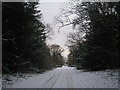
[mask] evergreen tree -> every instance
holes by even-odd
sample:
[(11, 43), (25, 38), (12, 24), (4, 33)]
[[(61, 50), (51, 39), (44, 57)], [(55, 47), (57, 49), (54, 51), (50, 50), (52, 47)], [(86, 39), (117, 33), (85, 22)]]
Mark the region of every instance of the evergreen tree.
[(45, 42), (46, 38), (45, 27), (41, 20), (41, 13), (37, 8), (38, 3), (36, 2), (5, 2), (1, 5), (3, 5), (3, 11), (2, 9), (3, 15), (3, 21), (2, 19), (3, 27), (2, 37), (3, 51), (3, 73), (23, 72), (28, 72), (30, 68), (31, 67), (35, 67), (41, 69), (45, 69), (50, 67), (47, 65), (46, 64), (50, 55), (50, 52), (48, 47)]
[[(85, 33), (84, 39), (76, 41), (76, 43), (82, 42), (80, 44), (76, 44), (77, 48), (73, 50), (74, 52), (75, 53), (71, 53), (75, 60), (73, 60), (83, 68), (91, 70), (97, 70), (109, 68), (114, 68), (119, 67), (118, 62), (119, 64), (119, 53), (118, 49), (119, 39), (119, 25), (120, 21), (119, 16), (119, 7), (120, 3), (118, 2), (83, 2), (85, 3), (75, 5), (74, 8), (74, 13), (78, 15), (78, 19), (74, 19), (74, 28), (79, 26), (79, 30), (81, 34), (81, 31)], [(80, 16), (83, 15), (85, 16)], [(77, 59), (78, 57), (78, 61)], [(82, 27), (84, 28), (81, 28)], [(77, 29), (78, 31), (78, 28)], [(85, 49), (82, 49), (83, 48)]]

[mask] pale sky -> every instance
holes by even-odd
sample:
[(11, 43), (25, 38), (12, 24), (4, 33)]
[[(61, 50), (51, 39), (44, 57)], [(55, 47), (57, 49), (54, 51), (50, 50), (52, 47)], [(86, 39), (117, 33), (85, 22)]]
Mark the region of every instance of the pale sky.
[[(57, 0), (55, 3), (55, 0), (50, 0), (54, 2), (44, 2), (46, 1), (50, 1), (48, 0), (41, 0), (40, 7), (39, 7), (41, 11), (43, 16), (43, 20), (45, 23), (52, 24), (55, 22), (54, 17), (60, 15), (61, 8), (64, 6), (64, 2), (60, 2)], [(60, 45), (65, 51), (61, 54), (66, 57), (67, 57), (68, 53), (69, 55), (69, 51), (66, 45), (65, 47), (66, 42), (67, 44), (67, 38), (66, 34), (69, 34), (67, 33), (72, 32), (72, 26), (68, 26), (63, 28), (60, 30), (60, 33), (58, 33), (58, 29), (56, 28), (53, 29), (54, 33), (53, 38), (52, 36), (52, 40), (48, 40), (47, 43), (50, 44), (57, 44)]]

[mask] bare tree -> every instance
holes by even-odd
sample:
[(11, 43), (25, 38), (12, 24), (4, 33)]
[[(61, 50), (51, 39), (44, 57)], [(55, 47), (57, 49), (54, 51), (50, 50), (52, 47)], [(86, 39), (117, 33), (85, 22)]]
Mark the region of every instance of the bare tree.
[(50, 46), (51, 53), (52, 52), (56, 52), (61, 54), (64, 50), (65, 49), (61, 49), (63, 48), (59, 46), (61, 45), (54, 44)]

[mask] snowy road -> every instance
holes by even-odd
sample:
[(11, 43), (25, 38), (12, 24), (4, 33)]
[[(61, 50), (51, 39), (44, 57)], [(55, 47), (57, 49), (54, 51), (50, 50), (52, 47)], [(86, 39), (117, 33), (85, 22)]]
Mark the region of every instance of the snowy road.
[(89, 72), (83, 72), (72, 67), (71, 68), (69, 67), (64, 66), (61, 68), (57, 68), (53, 70), (46, 72), (42, 74), (38, 74), (33, 76), (34, 77), (30, 77), (28, 80), (24, 80), (20, 82), (16, 82), (15, 84), (10, 87), (15, 88), (117, 88), (118, 86), (118, 81), (114, 76), (111, 80), (111, 78), (104, 79), (106, 78), (102, 78), (102, 73), (100, 76), (100, 73), (92, 72), (93, 73)]

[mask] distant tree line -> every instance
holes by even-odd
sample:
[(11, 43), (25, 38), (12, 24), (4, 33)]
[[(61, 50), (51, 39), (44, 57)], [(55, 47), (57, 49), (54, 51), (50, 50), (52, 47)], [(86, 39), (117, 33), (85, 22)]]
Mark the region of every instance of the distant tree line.
[(66, 9), (66, 15), (74, 14), (78, 16), (70, 23), (68, 24), (73, 24), (73, 28), (75, 31), (75, 33), (70, 33), (68, 36), (68, 40), (71, 45), (69, 45), (70, 52), (69, 56), (68, 54), (69, 59), (68, 61), (69, 65), (77, 65), (75, 66), (79, 69), (94, 70), (100, 70), (110, 68), (118, 68), (120, 67), (119, 63), (120, 57), (119, 49), (120, 43), (119, 45), (120, 39), (120, 2), (86, 2), (80, 3), (80, 1), (79, 0), (75, 2), (71, 2), (71, 9), (70, 7), (67, 11)]
[[(51, 58), (50, 49), (47, 45), (45, 41), (46, 41), (46, 37), (47, 31), (46, 27), (42, 21), (42, 15), (41, 11), (37, 9), (39, 3), (37, 2), (3, 2), (2, 5), (2, 69), (3, 73), (7, 73), (26, 72), (34, 72), (32, 71), (38, 72), (42, 72), (39, 70), (43, 70), (48, 69), (55, 67), (54, 62)], [(60, 53), (59, 53), (60, 55), (62, 54)]]

